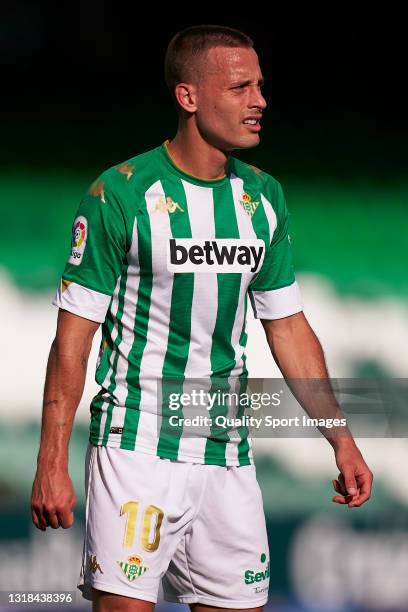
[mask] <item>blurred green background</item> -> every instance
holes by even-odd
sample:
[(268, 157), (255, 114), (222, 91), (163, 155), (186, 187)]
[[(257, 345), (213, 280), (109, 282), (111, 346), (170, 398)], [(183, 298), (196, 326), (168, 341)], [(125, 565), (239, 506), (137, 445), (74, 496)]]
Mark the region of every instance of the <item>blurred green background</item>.
[[(265, 27), (261, 19), (240, 20), (211, 15), (152, 22), (134, 32), (135, 23), (113, 8), (101, 13), (82, 6), (81, 17), (67, 13), (62, 30), (54, 10), (19, 1), (6, 9), (0, 28), (0, 45), (4, 83), (0, 152), (0, 209), (2, 224), (0, 279), (2, 324), (0, 438), (0, 590), (21, 589), (73, 590), (79, 569), (84, 516), (83, 461), (86, 444), (89, 399), (93, 393), (94, 350), (71, 444), (70, 468), (79, 499), (76, 526), (68, 531), (37, 533), (30, 523), (29, 497), (35, 466), (46, 359), (55, 328), (56, 311), (50, 304), (69, 250), (71, 225), (81, 195), (102, 170), (173, 137), (177, 124), (162, 78), (162, 58), (171, 35), (190, 24), (213, 21), (242, 29), (254, 38), (264, 72), (269, 106), (263, 125), (261, 146), (254, 150), (236, 152), (236, 156), (271, 173), (282, 183), (291, 215), (291, 233), (297, 273), (309, 319), (323, 345), (332, 377), (405, 378), (408, 366), (408, 281), (407, 277), (408, 193), (405, 102), (398, 92), (400, 81), (400, 36), (382, 25), (382, 48), (377, 47), (379, 29), (367, 30), (340, 23), (324, 31), (280, 20)], [(408, 456), (406, 438), (360, 439), (359, 444), (376, 478), (373, 498), (364, 507), (350, 511), (331, 503), (331, 479), (338, 475), (330, 446), (322, 439), (256, 440), (257, 471), (264, 498), (271, 552), (271, 600), (274, 610), (408, 610), (407, 568), (408, 564), (408, 479), (404, 469)], [(268, 352), (260, 325), (249, 316), (248, 364), (251, 376), (274, 376), (279, 373)], [(391, 34), (385, 46), (383, 32)], [(344, 26), (349, 36), (344, 45)]]

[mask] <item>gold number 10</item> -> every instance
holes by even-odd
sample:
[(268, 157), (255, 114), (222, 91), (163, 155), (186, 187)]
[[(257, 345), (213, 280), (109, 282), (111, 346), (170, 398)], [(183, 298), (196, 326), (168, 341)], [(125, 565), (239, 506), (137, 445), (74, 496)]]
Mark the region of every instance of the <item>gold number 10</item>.
[[(145, 509), (143, 514), (141, 535), (140, 542), (143, 549), (149, 552), (153, 552), (158, 548), (160, 541), (160, 530), (164, 515), (163, 511), (159, 508), (153, 505), (149, 505)], [(125, 514), (127, 515), (123, 545), (126, 549), (133, 547), (135, 538), (136, 523), (139, 506), (139, 501), (129, 501), (122, 505), (120, 512), (121, 516)], [(153, 537), (153, 541), (149, 541), (153, 517), (156, 517)]]

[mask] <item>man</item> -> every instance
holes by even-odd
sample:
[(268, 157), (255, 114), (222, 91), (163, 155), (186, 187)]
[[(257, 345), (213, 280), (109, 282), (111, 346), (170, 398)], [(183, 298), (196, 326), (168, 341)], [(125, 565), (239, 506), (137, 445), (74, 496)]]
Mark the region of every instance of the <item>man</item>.
[[(102, 322), (102, 338), (96, 378), (101, 388), (91, 404), (90, 444), (87, 456), (87, 505), (85, 541), (80, 586), (84, 596), (94, 600), (94, 610), (153, 610), (161, 577), (166, 599), (189, 604), (195, 612), (210, 608), (259, 610), (268, 599), (268, 547), (262, 503), (246, 427), (222, 436), (210, 426), (204, 436), (186, 436), (183, 425), (176, 425), (171, 432), (165, 379), (177, 379), (176, 388), (183, 390), (190, 379), (202, 379), (203, 389), (215, 389), (219, 381), (245, 380), (246, 308), (248, 295), (256, 317), (261, 319), (274, 358), (286, 379), (328, 379), (321, 346), (303, 315), (299, 289), (294, 277), (288, 233), (288, 214), (281, 187), (271, 176), (230, 156), (232, 150), (250, 148), (259, 144), (260, 122), (266, 103), (261, 92), (263, 79), (252, 41), (242, 32), (219, 26), (197, 26), (176, 34), (166, 53), (166, 81), (178, 109), (179, 125), (175, 139), (104, 172), (85, 195), (74, 222), (71, 254), (54, 302), (59, 308), (57, 331), (50, 353), (45, 389), (41, 443), (32, 499), (33, 522), (41, 529), (72, 526), (75, 495), (68, 473), (68, 444), (75, 412), (81, 397), (92, 338)], [(330, 438), (340, 475), (334, 483), (337, 503), (359, 506), (370, 497), (372, 476), (351, 436)], [(294, 387), (306, 410), (311, 410), (307, 397)], [(248, 576), (258, 575), (255, 584)]]

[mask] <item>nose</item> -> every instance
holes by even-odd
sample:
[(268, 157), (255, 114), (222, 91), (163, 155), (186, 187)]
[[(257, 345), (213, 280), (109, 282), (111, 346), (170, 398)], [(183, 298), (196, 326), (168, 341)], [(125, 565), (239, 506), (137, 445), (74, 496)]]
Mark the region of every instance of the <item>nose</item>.
[(258, 109), (263, 110), (267, 107), (267, 103), (263, 95), (260, 87), (258, 86), (257, 86), (252, 89), (252, 93), (249, 106), (253, 108), (260, 108)]

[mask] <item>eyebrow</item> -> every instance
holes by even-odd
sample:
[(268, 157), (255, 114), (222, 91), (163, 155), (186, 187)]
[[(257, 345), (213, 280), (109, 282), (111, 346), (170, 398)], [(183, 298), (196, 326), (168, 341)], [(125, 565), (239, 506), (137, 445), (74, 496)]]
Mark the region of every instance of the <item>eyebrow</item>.
[[(232, 84), (231, 87), (232, 88), (240, 86), (246, 86), (251, 84), (253, 82), (249, 79), (242, 81), (238, 81)], [(263, 86), (265, 83), (265, 78), (262, 78), (258, 80), (257, 84), (261, 86)]]

